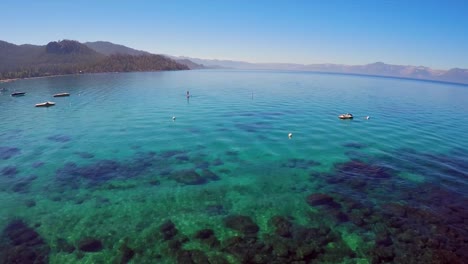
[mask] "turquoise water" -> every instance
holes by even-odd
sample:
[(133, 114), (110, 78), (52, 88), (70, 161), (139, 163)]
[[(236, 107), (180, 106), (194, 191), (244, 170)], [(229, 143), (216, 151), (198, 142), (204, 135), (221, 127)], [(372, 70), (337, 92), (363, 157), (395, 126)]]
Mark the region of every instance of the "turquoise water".
[[(4, 259), (15, 259), (13, 247), (22, 247), (15, 252), (42, 254), (45, 263), (290, 263), (297, 261), (320, 263), (369, 263), (449, 260), (454, 263), (467, 257), (463, 251), (467, 235), (468, 159), (468, 87), (441, 83), (359, 76), (291, 72), (202, 70), (172, 72), (100, 74), (33, 79), (0, 84), (0, 202), (0, 228), (4, 242), (0, 250)], [(11, 230), (19, 227), (27, 234), (36, 234), (42, 243), (12, 242)], [(34, 108), (35, 103), (54, 101), (57, 105), (47, 108)], [(338, 120), (338, 114), (352, 112), (355, 120)], [(53, 93), (68, 92), (71, 97), (53, 98)], [(198, 232), (211, 228), (213, 235), (205, 238)], [(10, 97), (13, 91), (27, 92), (24, 97)]]

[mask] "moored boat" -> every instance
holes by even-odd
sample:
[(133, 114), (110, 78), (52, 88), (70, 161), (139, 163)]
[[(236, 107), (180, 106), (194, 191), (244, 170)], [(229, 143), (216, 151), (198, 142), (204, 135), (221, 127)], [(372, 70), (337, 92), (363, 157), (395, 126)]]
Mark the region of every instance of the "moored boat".
[(35, 107), (45, 107), (54, 106), (55, 104), (55, 102), (46, 101), (46, 102), (36, 104)]
[(10, 95), (12, 96), (23, 96), (27, 93), (23, 92), (15, 92)]
[(353, 119), (353, 115), (349, 113), (345, 113), (347, 114), (343, 114), (339, 115), (339, 118), (342, 119)]
[(53, 97), (63, 97), (70, 96), (70, 94), (68, 93), (57, 93), (59, 94), (54, 94)]

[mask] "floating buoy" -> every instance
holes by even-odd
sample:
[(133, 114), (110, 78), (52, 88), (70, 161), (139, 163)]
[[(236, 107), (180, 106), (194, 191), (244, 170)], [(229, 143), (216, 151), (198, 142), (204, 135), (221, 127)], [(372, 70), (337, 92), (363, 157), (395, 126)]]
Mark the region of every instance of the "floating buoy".
[(288, 138), (292, 138), (292, 133), (289, 133), (288, 136)]
[(175, 121), (176, 119), (175, 115), (174, 117), (173, 115), (172, 120)]
[(370, 118), (370, 116), (366, 116), (366, 120), (369, 120)]

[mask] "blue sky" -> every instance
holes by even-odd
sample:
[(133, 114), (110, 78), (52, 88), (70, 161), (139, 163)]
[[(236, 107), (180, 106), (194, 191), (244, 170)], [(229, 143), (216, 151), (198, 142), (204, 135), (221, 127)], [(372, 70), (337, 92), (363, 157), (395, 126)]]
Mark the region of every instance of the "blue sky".
[(468, 1), (384, 1), (336, 0), (244, 1), (240, 0), (196, 1), (53, 1), (20, 1), (0, 0), (0, 39), (17, 44), (45, 44), (52, 40), (73, 39), (82, 42), (104, 40), (155, 53), (214, 59), (229, 59), (256, 62), (285, 62), (311, 64), (316, 63), (364, 64), (380, 61), (393, 64), (412, 65), (423, 65), (437, 69), (468, 68)]

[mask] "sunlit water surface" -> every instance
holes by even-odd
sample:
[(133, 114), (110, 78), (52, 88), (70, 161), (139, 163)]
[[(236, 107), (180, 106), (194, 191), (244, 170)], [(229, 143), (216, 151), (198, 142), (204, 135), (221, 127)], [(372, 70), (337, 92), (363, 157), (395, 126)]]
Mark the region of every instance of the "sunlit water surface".
[[(419, 260), (443, 258), (457, 260), (465, 258), (468, 185), (468, 87), (441, 83), (359, 76), (292, 72), (201, 70), (172, 72), (99, 74), (33, 79), (0, 84), (0, 227), (3, 231), (1, 253), (6, 260), (15, 259), (14, 247), (22, 255), (32, 251), (36, 258), (55, 263), (204, 263), (289, 263), (295, 261), (337, 263), (406, 262), (412, 257)], [(34, 104), (53, 100), (57, 105), (47, 108), (35, 108)], [(337, 115), (348, 112), (354, 115), (354, 120), (340, 120)], [(13, 238), (17, 229), (27, 238), (16, 242)], [(71, 97), (53, 98), (53, 93), (68, 92)], [(27, 92), (23, 97), (10, 97), (13, 91)]]

